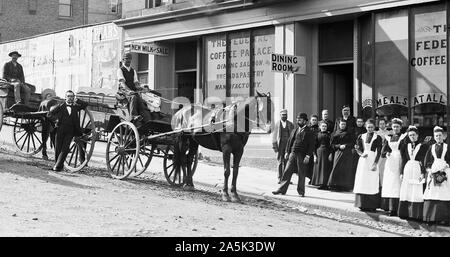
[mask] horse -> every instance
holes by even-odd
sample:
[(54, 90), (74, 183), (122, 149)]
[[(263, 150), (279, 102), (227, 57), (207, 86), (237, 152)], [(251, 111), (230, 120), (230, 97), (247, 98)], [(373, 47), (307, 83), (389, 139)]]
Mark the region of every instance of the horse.
[[(202, 124), (207, 124), (208, 120), (211, 124), (206, 130), (204, 125), (202, 129), (193, 129), (191, 133), (180, 136), (179, 145), (179, 151), (184, 152), (188, 150), (186, 155), (182, 154), (181, 161), (187, 169), (184, 179), (184, 187), (190, 190), (194, 189), (191, 166), (193, 157), (197, 151), (199, 145), (212, 150), (221, 151), (222, 153), (224, 169), (224, 184), (221, 193), (222, 201), (241, 202), (240, 198), (237, 192), (237, 180), (241, 158), (244, 152), (244, 148), (253, 128), (258, 127), (269, 133), (272, 126), (273, 125), (271, 121), (273, 106), (270, 96), (270, 93), (264, 94), (257, 92), (257, 95), (248, 97), (245, 101), (233, 104), (224, 108), (217, 110), (209, 110), (203, 106), (196, 113), (190, 106), (184, 107), (173, 115), (173, 119), (175, 123), (186, 122), (180, 126), (189, 129), (189, 120), (194, 120), (196, 115), (203, 119)], [(228, 182), (232, 167), (233, 175), (231, 185), (231, 199), (228, 193)], [(233, 156), (233, 166), (230, 165), (231, 153)], [(264, 99), (266, 99), (267, 104), (264, 104)]]

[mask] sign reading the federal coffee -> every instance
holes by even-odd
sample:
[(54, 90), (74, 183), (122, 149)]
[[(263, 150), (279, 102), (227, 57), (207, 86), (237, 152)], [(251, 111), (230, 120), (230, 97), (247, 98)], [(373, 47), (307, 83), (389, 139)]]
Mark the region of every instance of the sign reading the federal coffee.
[(297, 74), (306, 74), (306, 60), (304, 56), (285, 55), (279, 54), (272, 54), (271, 57), (271, 68), (272, 72), (290, 73)]
[(157, 55), (164, 56), (168, 56), (169, 54), (169, 49), (170, 48), (159, 45), (152, 43), (132, 43), (126, 46), (125, 47), (126, 52), (127, 50), (134, 53), (139, 53)]

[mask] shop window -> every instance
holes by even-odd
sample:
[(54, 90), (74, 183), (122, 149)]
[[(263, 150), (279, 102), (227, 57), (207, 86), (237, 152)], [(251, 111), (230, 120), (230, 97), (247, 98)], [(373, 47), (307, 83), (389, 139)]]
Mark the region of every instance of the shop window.
[(72, 15), (72, 9), (71, 0), (59, 0), (59, 16), (62, 17), (71, 17)]
[(375, 80), (372, 84), (376, 85), (375, 90), (375, 112), (378, 119), (382, 118), (389, 120), (395, 117), (403, 119), (405, 125), (409, 124), (408, 115), (408, 94), (409, 90), (408, 79), (408, 10), (396, 10), (388, 12), (376, 14), (375, 19), (375, 65), (374, 69), (375, 75)]
[(149, 59), (148, 54), (138, 54), (138, 64), (137, 71), (138, 79), (142, 86), (143, 85), (148, 85)]
[(166, 5), (171, 4), (173, 0), (146, 0), (145, 4), (146, 8), (153, 8)]
[(256, 91), (266, 93), (273, 93), (274, 74), (271, 72), (270, 61), (274, 46), (274, 29), (272, 28), (258, 30), (235, 32), (227, 34), (218, 34), (205, 37), (206, 50), (205, 54), (206, 78), (206, 97), (218, 97), (225, 100), (227, 92), (227, 83), (229, 90), (229, 97), (245, 98)]
[(373, 30), (372, 19), (371, 15), (369, 15), (364, 17), (359, 20), (360, 28), (359, 26), (360, 35), (361, 55), (360, 59), (361, 79), (361, 91), (362, 115), (365, 120), (372, 117), (373, 113), (373, 109), (374, 103), (372, 99), (373, 97), (373, 83), (372, 79), (373, 73), (373, 54), (372, 56), (374, 45), (373, 39), (374, 35)]
[(412, 9), (410, 20), (410, 27), (412, 38), (410, 41), (411, 53), (409, 62), (411, 70), (411, 101), (413, 120), (413, 124), (423, 128), (428, 135), (432, 135), (432, 127), (438, 125), (444, 128), (447, 126), (446, 104), (447, 102), (447, 74), (446, 67), (447, 63), (446, 50), (447, 45), (445, 28), (446, 20), (445, 5), (441, 5), (425, 6)]

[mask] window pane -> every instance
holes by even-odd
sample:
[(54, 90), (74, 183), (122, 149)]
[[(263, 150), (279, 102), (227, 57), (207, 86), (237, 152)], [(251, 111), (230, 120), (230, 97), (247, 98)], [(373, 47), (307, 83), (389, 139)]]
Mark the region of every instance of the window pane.
[(401, 118), (408, 126), (408, 30), (408, 14), (407, 10), (400, 10), (377, 14), (375, 24), (375, 67), (376, 103), (376, 113), (379, 118), (383, 117), (389, 119), (396, 117)]
[(66, 4), (70, 5), (71, 4), (71, 0), (59, 0), (59, 3), (62, 4)]
[(207, 86), (206, 90), (206, 97), (217, 97), (224, 101), (226, 94), (226, 67), (226, 39), (225, 34), (218, 34), (206, 37), (206, 60), (205, 64), (206, 70), (206, 82)]
[(149, 68), (149, 58), (148, 54), (138, 54), (138, 71), (147, 71)]
[(413, 49), (410, 61), (411, 69), (411, 81), (412, 87), (411, 104), (413, 108), (413, 121), (414, 125), (422, 127), (428, 127), (424, 132), (428, 135), (432, 135), (432, 127), (438, 125), (445, 128), (447, 124), (445, 107), (447, 100), (446, 64), (447, 60), (446, 55), (446, 47), (447, 47), (445, 26), (446, 22), (445, 5), (436, 5), (416, 8), (412, 9), (411, 24), (412, 38), (410, 47)]
[(229, 56), (230, 56), (228, 68), (229, 66), (230, 72), (231, 98), (232, 97), (240, 96), (245, 97), (249, 96), (250, 90), (250, 32), (241, 32), (239, 33), (233, 33), (229, 35), (230, 51)]
[(372, 53), (373, 49), (373, 33), (372, 20), (370, 14), (360, 20), (361, 46), (361, 95), (362, 111), (362, 115), (365, 120), (372, 117), (373, 102), (372, 95), (373, 82), (372, 79), (373, 71), (373, 67), (372, 63), (373, 59)]
[(60, 5), (59, 8), (59, 16), (63, 16), (70, 17), (71, 15), (71, 6), (69, 5)]
[(175, 68), (177, 70), (196, 69), (197, 63), (197, 44), (196, 40), (191, 42), (182, 42), (176, 43), (175, 48), (175, 59), (176, 57)]
[(274, 74), (271, 70), (271, 55), (274, 51), (275, 34), (275, 30), (272, 26), (271, 28), (258, 30), (254, 31), (253, 33), (254, 65), (254, 89), (262, 93), (266, 93), (270, 92), (273, 96), (274, 90)]

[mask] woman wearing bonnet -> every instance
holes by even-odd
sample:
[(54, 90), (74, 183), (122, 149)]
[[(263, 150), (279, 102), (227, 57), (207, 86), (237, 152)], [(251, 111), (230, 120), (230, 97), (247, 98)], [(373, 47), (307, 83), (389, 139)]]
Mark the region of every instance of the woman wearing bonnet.
[(448, 180), (450, 157), (450, 151), (448, 151), (448, 145), (444, 143), (443, 128), (436, 126), (433, 130), (435, 142), (428, 150), (425, 157), (425, 165), (427, 172), (427, 178), (425, 191), (424, 193), (423, 220), (429, 223), (443, 223), (447, 225), (450, 223), (450, 185)]

